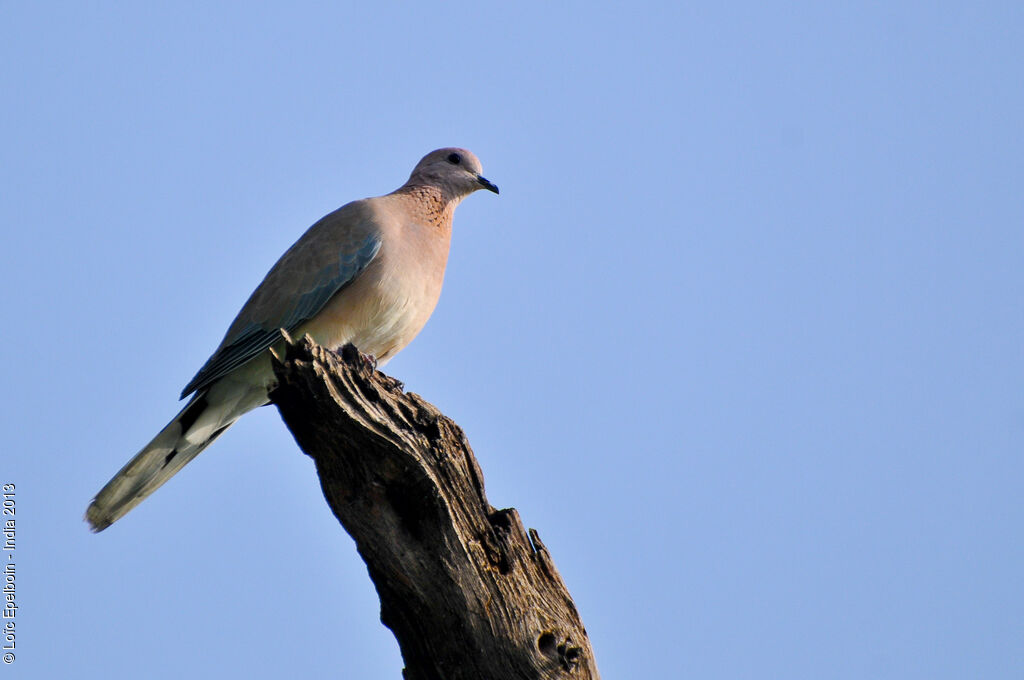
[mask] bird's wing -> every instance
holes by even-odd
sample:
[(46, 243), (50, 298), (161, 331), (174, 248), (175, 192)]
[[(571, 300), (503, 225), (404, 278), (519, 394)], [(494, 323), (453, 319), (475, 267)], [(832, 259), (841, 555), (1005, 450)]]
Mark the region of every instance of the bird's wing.
[(183, 390), (182, 398), (207, 386), (260, 354), (281, 338), (280, 328), (292, 331), (316, 315), (330, 298), (356, 279), (375, 257), (381, 246), (381, 235), (364, 203), (360, 201), (345, 206), (319, 220), (280, 258), (248, 300), (232, 324), (220, 346)]

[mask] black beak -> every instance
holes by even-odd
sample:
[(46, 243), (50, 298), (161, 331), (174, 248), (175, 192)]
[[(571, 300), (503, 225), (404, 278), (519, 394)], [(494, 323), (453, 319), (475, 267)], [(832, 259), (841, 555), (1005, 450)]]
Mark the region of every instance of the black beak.
[(482, 176), (477, 175), (477, 182), (484, 188), (496, 194), (500, 194), (498, 187), (494, 184)]

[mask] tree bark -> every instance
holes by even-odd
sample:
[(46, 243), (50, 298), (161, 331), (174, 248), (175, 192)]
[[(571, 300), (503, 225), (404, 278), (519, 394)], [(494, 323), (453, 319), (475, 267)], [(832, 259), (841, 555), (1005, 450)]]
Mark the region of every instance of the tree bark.
[(350, 344), (339, 355), (315, 344), (309, 337), (285, 344), (284, 357), (273, 362), (278, 385), (270, 395), (301, 449), (314, 460), (323, 492), (334, 514), (355, 541), (381, 599), (381, 621), (396, 635), (405, 664), (403, 676), (408, 680), (598, 679), (599, 675), (588, 638), (576, 608), (548, 552), (535, 530), (525, 531), (516, 509), (494, 510), (485, 497), (482, 473), (461, 428), (416, 394), (403, 392), (400, 382), (370, 368)]

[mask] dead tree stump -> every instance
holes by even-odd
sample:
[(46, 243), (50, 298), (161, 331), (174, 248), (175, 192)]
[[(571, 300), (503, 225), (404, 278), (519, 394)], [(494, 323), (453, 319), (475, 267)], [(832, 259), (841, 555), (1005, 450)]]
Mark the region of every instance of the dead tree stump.
[(270, 395), (301, 449), (314, 460), (323, 492), (336, 517), (353, 538), (381, 600), (381, 620), (396, 636), (405, 664), (403, 675), (407, 680), (599, 679), (590, 643), (574, 603), (536, 530), (525, 531), (516, 509), (494, 510), (485, 497), (482, 473), (461, 428), (416, 394), (403, 392), (401, 383), (368, 367), (351, 344), (338, 355), (306, 339), (287, 344), (284, 357), (273, 362), (279, 385)]

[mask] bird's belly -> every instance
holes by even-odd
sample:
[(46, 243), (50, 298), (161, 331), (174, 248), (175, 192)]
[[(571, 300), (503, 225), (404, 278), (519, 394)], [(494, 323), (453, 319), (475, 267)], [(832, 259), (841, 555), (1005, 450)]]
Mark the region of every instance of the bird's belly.
[(424, 326), (439, 298), (440, 286), (435, 287), (425, 280), (403, 282), (392, 280), (385, 282), (372, 275), (357, 280), (349, 287), (341, 291), (330, 300), (316, 317), (299, 329), (300, 334), (309, 333), (318, 344), (334, 349), (351, 342), (363, 353), (375, 356), (382, 365), (408, 344)]

